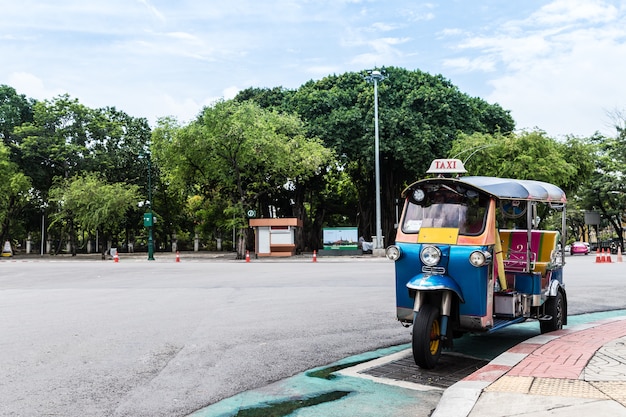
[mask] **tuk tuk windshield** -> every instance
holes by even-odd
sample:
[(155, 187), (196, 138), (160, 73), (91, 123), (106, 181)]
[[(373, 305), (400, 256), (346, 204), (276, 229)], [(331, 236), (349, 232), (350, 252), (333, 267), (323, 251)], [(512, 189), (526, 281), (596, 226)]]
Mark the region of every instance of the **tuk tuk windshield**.
[(402, 226), (403, 233), (418, 233), (422, 227), (451, 228), (459, 228), (459, 234), (468, 235), (480, 235), (484, 230), (490, 199), (474, 190), (458, 186), (453, 188), (444, 184), (436, 184), (413, 189), (409, 193)]

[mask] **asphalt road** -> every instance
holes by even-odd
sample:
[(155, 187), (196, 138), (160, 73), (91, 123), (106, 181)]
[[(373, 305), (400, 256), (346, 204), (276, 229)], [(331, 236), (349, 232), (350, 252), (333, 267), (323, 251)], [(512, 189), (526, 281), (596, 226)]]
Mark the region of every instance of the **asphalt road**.
[[(62, 415), (67, 416), (182, 416), (237, 393), (259, 387), (354, 354), (409, 342), (410, 333), (395, 321), (393, 264), (387, 260), (367, 258), (334, 262), (328, 258), (316, 262), (231, 262), (201, 261), (174, 263), (172, 257), (170, 262), (124, 261), (116, 264), (110, 261), (13, 262), (1, 260), (0, 264), (0, 416)], [(595, 264), (592, 256), (567, 257), (566, 278), (570, 314), (626, 308), (625, 264)]]
[(410, 334), (395, 321), (393, 265), (387, 261), (325, 262), (321, 258), (319, 263), (303, 262), (131, 262), (0, 262), (0, 415), (5, 416), (182, 416), (241, 391), (262, 386), (317, 366), (327, 364), (347, 356), (381, 347), (407, 343)]

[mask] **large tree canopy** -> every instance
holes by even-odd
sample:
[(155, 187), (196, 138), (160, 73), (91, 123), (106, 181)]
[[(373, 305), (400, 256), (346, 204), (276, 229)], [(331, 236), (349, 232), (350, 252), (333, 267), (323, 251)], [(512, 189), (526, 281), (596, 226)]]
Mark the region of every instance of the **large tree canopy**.
[(33, 100), (27, 99), (24, 95), (20, 95), (11, 87), (4, 85), (0, 85), (0, 137), (9, 148), (13, 151), (16, 144), (16, 139), (13, 134), (14, 128), (32, 120), (33, 116), (32, 111)]
[[(150, 138), (151, 131), (145, 119), (131, 117), (115, 108), (91, 109), (65, 94), (50, 100), (35, 102), (17, 94), (10, 87), (0, 86), (0, 133), (10, 152), (9, 158), (15, 165), (18, 172), (25, 176), (29, 185), (27, 204), (18, 207), (19, 199), (5, 197), (10, 205), (6, 210), (14, 216), (18, 211), (22, 217), (21, 226), (28, 231), (36, 230), (41, 223), (41, 210), (49, 211), (55, 208), (48, 204), (48, 193), (55, 181), (96, 172), (110, 183), (124, 182), (144, 186), (146, 173), (145, 160), (139, 157), (145, 150)], [(10, 234), (9, 223), (3, 221), (2, 234)], [(59, 230), (51, 230), (51, 235), (59, 239), (65, 239)]]
[[(507, 133), (513, 131), (514, 123), (509, 113), (496, 104), (488, 104), (483, 100), (466, 95), (442, 76), (433, 76), (418, 70), (410, 71), (400, 68), (391, 67), (383, 69), (387, 78), (378, 84), (381, 176), (383, 211), (383, 234), (392, 237), (395, 220), (395, 201), (406, 184), (422, 176), (433, 159), (443, 157), (449, 150), (453, 140), (461, 133)], [(374, 189), (374, 91), (362, 73), (347, 73), (325, 77), (321, 80), (307, 82), (296, 91), (251, 89), (241, 93), (236, 99), (253, 99), (262, 105), (294, 111), (305, 121), (309, 130), (337, 153), (344, 168), (356, 186), (359, 205), (359, 215), (346, 217), (359, 219), (362, 232), (367, 236), (373, 231), (374, 203), (375, 198)], [(283, 93), (283, 103), (276, 97)]]
[(531, 179), (553, 183), (565, 190), (568, 195), (577, 191), (583, 181), (590, 177), (594, 167), (592, 152), (593, 148), (572, 137), (564, 142), (559, 142), (547, 136), (544, 132), (535, 130), (505, 135), (476, 133), (471, 135), (461, 135), (453, 144), (448, 156), (462, 159), (465, 163), (465, 167), (470, 175), (481, 175), (522, 179)]
[[(235, 212), (241, 231), (245, 230), (244, 211), (256, 208), (267, 215), (271, 207), (278, 208), (288, 206), (280, 203), (302, 185), (329, 165), (332, 157), (332, 152), (322, 146), (318, 139), (307, 137), (303, 124), (296, 116), (281, 114), (276, 111), (266, 110), (251, 102), (222, 101), (206, 108), (196, 121), (183, 128), (177, 128), (166, 120), (162, 121), (161, 127), (155, 130), (154, 141), (155, 156), (170, 176), (184, 178), (183, 183), (188, 185), (193, 192), (208, 198), (214, 196), (215, 189)], [(241, 257), (243, 255), (243, 244), (239, 244)], [(290, 216), (294, 214), (282, 212), (282, 216)]]
[(594, 170), (590, 179), (584, 183), (579, 195), (581, 208), (588, 210), (599, 212), (602, 218), (602, 222), (598, 230), (598, 240), (607, 240), (612, 237), (617, 237), (622, 248), (624, 248), (624, 229), (626, 222), (626, 117), (618, 111), (615, 115), (615, 127), (617, 133), (615, 137), (607, 137), (597, 134), (588, 140), (595, 148), (593, 155)]
[[(29, 232), (36, 236), (43, 219), (59, 208), (47, 195), (53, 184), (97, 172), (99, 181), (111, 185), (122, 183), (138, 185), (143, 201), (148, 197), (148, 178), (151, 178), (152, 208), (160, 221), (155, 227), (157, 248), (164, 248), (177, 237), (187, 239), (195, 232), (205, 241), (229, 237), (236, 228), (243, 240), (248, 210), (255, 210), (259, 216), (294, 216), (304, 220), (304, 235), (296, 237), (300, 249), (318, 249), (322, 227), (357, 225), (365, 238), (374, 233), (375, 193), (374, 88), (364, 73), (351, 72), (308, 82), (297, 89), (271, 88), (251, 88), (241, 91), (234, 100), (221, 101), (204, 109), (194, 122), (182, 125), (172, 118), (162, 118), (152, 131), (145, 119), (131, 117), (113, 107), (90, 109), (67, 95), (39, 102), (25, 98), (9, 86), (0, 86), (0, 133), (5, 150), (0, 149), (0, 169), (11, 181), (0, 188), (0, 223), (4, 236), (19, 235), (21, 240)], [(455, 155), (466, 161), (471, 173), (547, 180), (563, 187), (578, 210), (570, 223), (584, 226), (583, 210), (599, 210), (619, 234), (621, 230), (624, 199), (625, 118), (616, 118), (617, 137), (571, 138), (556, 141), (540, 131), (513, 133), (514, 123), (508, 110), (462, 92), (443, 76), (392, 67), (381, 70), (386, 77), (378, 83), (382, 225), (387, 244), (393, 241), (398, 198), (403, 187), (424, 175), (432, 159)], [(70, 225), (76, 225), (88, 240), (89, 226), (67, 216), (73, 212), (61, 216), (50, 231), (51, 239), (65, 239)], [(124, 222), (128, 242), (143, 231), (136, 212), (127, 209)], [(240, 257), (244, 252), (244, 241), (239, 241)]]
[(0, 242), (4, 243), (9, 236), (9, 232), (11, 223), (17, 223), (28, 200), (31, 183), (28, 177), (21, 172), (16, 164), (10, 160), (10, 154), (7, 146), (0, 142)]
[(537, 180), (552, 183), (562, 188), (568, 196), (569, 240), (581, 240), (585, 230), (583, 210), (584, 206), (576, 196), (583, 185), (594, 175), (596, 148), (592, 143), (571, 136), (562, 142), (548, 137), (543, 131), (535, 130), (505, 135), (497, 134), (493, 135), (477, 133), (470, 135), (462, 135), (454, 142), (449, 156), (463, 160), (469, 175), (478, 175)]

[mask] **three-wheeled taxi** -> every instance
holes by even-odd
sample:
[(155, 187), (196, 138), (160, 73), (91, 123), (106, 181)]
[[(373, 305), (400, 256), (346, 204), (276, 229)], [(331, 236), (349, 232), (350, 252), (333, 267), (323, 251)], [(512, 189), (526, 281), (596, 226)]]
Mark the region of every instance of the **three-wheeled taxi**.
[[(397, 317), (407, 327), (413, 322), (412, 345), (414, 360), (421, 368), (433, 368), (437, 363), (443, 346), (451, 346), (452, 339), (468, 332), (490, 332), (530, 319), (537, 319), (542, 333), (561, 329), (567, 322), (567, 299), (563, 281), (566, 194), (557, 186), (540, 181), (474, 176), (458, 176), (466, 172), (460, 160), (435, 160), (429, 170), (435, 177), (414, 182), (403, 191), (405, 202), (397, 232), (396, 243), (386, 249), (387, 257), (395, 262)], [(552, 223), (559, 223), (555, 230), (542, 230), (537, 227), (547, 222), (548, 214)]]

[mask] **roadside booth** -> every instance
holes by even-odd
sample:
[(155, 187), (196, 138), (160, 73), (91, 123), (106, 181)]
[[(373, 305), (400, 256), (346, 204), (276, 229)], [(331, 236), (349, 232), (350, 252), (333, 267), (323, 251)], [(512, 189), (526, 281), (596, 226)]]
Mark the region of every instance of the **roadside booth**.
[(255, 252), (257, 256), (292, 256), (296, 254), (295, 233), (296, 229), (303, 226), (302, 220), (295, 218), (260, 218), (258, 219), (250, 219), (249, 224), (255, 231)]

